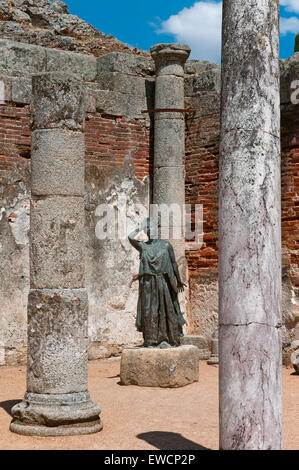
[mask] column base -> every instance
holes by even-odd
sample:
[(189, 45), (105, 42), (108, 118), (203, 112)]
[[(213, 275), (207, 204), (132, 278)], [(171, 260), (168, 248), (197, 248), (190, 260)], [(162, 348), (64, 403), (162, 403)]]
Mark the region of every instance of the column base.
[(23, 435), (36, 436), (57, 436), (93, 434), (102, 430), (103, 426), (99, 416), (101, 410), (99, 406), (92, 402), (88, 392), (48, 395), (44, 394), (26, 393), (23, 401), (12, 408), (13, 419), (10, 425), (10, 430), (15, 433)]

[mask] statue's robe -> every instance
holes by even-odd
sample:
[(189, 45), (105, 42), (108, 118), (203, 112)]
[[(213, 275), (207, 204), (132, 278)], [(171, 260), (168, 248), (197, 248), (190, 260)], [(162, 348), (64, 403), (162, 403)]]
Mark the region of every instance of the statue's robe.
[(138, 301), (136, 325), (138, 331), (143, 333), (145, 346), (155, 346), (164, 341), (174, 346), (180, 345), (180, 337), (183, 336), (182, 327), (185, 321), (181, 312), (178, 297), (178, 293), (177, 282), (175, 274), (176, 264), (174, 252), (171, 243), (157, 239), (145, 243), (129, 238), (131, 243), (140, 253), (139, 288), (139, 297)]

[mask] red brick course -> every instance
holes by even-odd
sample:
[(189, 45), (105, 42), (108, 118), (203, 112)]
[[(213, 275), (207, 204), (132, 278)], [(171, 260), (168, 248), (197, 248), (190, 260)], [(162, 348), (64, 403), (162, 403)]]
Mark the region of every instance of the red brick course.
[(220, 120), (218, 114), (212, 114), (208, 116), (187, 119), (186, 126), (186, 204), (203, 204), (203, 245), (201, 249), (197, 251), (187, 251), (187, 258), (189, 267), (190, 275), (195, 277), (201, 271), (208, 268), (217, 267), (218, 261), (218, 176)]
[[(85, 135), (86, 147), (86, 158), (87, 164), (92, 164), (100, 167), (121, 166), (124, 164), (125, 160), (129, 158), (134, 161), (135, 167), (135, 176), (142, 181), (149, 174), (150, 162), (150, 134), (149, 130), (145, 125), (144, 121), (132, 120), (110, 116), (103, 116), (100, 114), (95, 113), (87, 115)], [(30, 106), (19, 106), (12, 104), (0, 105), (0, 174), (6, 173), (12, 170), (15, 165), (25, 165), (30, 157), (31, 130), (30, 127)]]
[(10, 104), (5, 105), (0, 105), (0, 174), (6, 173), (12, 170), (16, 164), (21, 165), (26, 165), (31, 152), (30, 147), (30, 138), (31, 134), (30, 125), (30, 115), (29, 106)]
[(299, 111), (298, 106), (282, 112), (282, 238), (283, 244), (288, 250), (290, 257), (290, 264), (295, 267), (299, 267)]
[(122, 166), (127, 158), (134, 161), (136, 178), (142, 180), (149, 174), (150, 162), (150, 132), (143, 121), (133, 120), (129, 120), (124, 117), (105, 116), (100, 114), (95, 113), (87, 115), (85, 135), (86, 149), (86, 158), (88, 163), (101, 167), (118, 166)]

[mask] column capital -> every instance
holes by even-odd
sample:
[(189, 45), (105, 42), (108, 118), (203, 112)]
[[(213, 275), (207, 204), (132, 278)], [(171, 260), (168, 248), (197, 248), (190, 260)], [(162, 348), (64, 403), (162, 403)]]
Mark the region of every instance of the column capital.
[[(155, 62), (158, 73), (162, 68), (164, 71), (164, 73), (171, 74), (176, 74), (177, 71), (173, 69), (173, 66), (183, 67), (189, 56), (191, 51), (190, 46), (176, 43), (162, 43), (151, 47), (150, 51), (152, 57)], [(167, 71), (163, 69), (166, 67)], [(168, 67), (170, 64), (172, 67)]]

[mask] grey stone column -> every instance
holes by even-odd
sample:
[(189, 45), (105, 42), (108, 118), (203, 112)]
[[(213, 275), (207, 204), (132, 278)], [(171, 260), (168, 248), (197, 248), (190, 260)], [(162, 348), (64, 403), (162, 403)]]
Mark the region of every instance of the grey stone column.
[[(183, 215), (185, 201), (185, 168), (184, 164), (185, 150), (185, 117), (183, 112), (166, 112), (165, 109), (184, 109), (184, 65), (190, 54), (190, 46), (178, 44), (159, 44), (151, 47), (151, 54), (156, 64), (156, 76), (155, 109), (160, 111), (155, 113), (154, 146), (153, 204), (170, 206), (174, 204), (178, 205)], [(175, 251), (182, 277), (186, 280), (186, 263), (185, 259), (184, 224), (183, 218), (179, 219), (175, 217), (170, 222), (170, 235), (175, 231), (179, 236), (175, 239), (170, 239)]]
[(279, 94), (279, 45), (278, 2), (271, 0), (224, 0), (222, 76), (222, 115), (220, 161), (219, 240), (219, 255), (220, 389), (220, 449), (251, 450), (282, 449), (282, 436), (281, 321), (281, 204), (280, 181), (280, 117)]
[(43, 74), (33, 76), (33, 89), (34, 131), (32, 135), (32, 186), (30, 228), (30, 290), (28, 302), (28, 342), (27, 391), (23, 402), (12, 409), (13, 420), (9, 429), (19, 434), (44, 436), (89, 434), (102, 430), (102, 425), (99, 416), (100, 408), (91, 401), (88, 391), (88, 300), (85, 282), (84, 248), (85, 244), (84, 215), (84, 166), (85, 155), (84, 132), (85, 113), (84, 108), (84, 86), (73, 77), (62, 74)]

